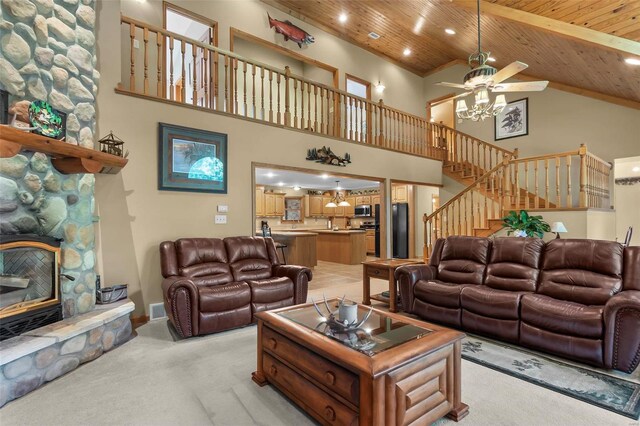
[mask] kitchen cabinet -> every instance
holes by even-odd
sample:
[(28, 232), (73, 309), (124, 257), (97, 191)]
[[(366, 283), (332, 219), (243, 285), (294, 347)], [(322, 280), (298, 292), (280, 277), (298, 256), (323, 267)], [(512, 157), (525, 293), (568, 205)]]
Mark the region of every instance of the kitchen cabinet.
[(275, 196), (275, 216), (281, 217), (284, 216), (285, 210), (285, 205), (284, 194), (274, 194)]
[(370, 205), (371, 203), (371, 196), (357, 196), (356, 199), (356, 205)]
[(264, 188), (260, 187), (256, 187), (255, 191), (256, 209), (256, 217), (260, 217), (264, 216), (265, 209), (264, 202)]
[(280, 217), (284, 216), (284, 193), (264, 193), (264, 212), (263, 216), (270, 217)]
[(406, 185), (395, 185), (393, 186), (392, 187), (392, 203), (404, 203), (408, 202), (408, 186)]
[(331, 196), (322, 196), (322, 215), (325, 216), (334, 216), (336, 208), (332, 207), (326, 207), (326, 204), (330, 202), (332, 198)]
[(309, 203), (308, 216), (314, 217), (323, 216), (323, 197), (319, 195), (309, 195)]
[(367, 254), (375, 254), (375, 231), (373, 230), (366, 230), (365, 238), (366, 246), (366, 250)]
[(285, 210), (284, 215), (283, 222), (303, 222), (304, 214), (304, 206), (303, 197), (284, 197), (284, 206)]
[(356, 197), (354, 196), (350, 196), (346, 197), (346, 201), (349, 203), (349, 206), (344, 208), (345, 209), (344, 214), (344, 216), (349, 217), (353, 217), (355, 214)]

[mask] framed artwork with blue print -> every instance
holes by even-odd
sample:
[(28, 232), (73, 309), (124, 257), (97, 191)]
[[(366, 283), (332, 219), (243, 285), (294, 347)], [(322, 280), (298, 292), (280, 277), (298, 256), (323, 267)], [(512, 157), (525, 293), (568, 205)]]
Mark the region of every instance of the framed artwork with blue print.
[(218, 133), (162, 123), (159, 123), (159, 159), (158, 190), (183, 191), (216, 193), (227, 194), (227, 134)]

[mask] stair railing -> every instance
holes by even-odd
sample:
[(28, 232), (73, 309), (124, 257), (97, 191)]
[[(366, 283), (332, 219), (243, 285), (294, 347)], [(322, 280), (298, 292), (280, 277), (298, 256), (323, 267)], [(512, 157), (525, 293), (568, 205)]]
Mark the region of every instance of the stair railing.
[(375, 102), (293, 74), (289, 68), (280, 69), (122, 15), (121, 23), (127, 32), (127, 58), (126, 75), (118, 88), (118, 92), (184, 104), (241, 117), (245, 119), (277, 125), (298, 130), (439, 160), (445, 160), (446, 146), (433, 145), (433, 124), (426, 119), (387, 106), (381, 101)]
[(488, 236), (500, 228), (495, 223), (511, 210), (583, 210), (587, 208), (610, 208), (611, 164), (589, 152), (584, 143), (578, 150), (523, 158), (514, 158), (508, 152), (504, 155), (502, 163), (496, 165), (431, 214), (423, 216), (424, 225), (425, 257), (429, 256), (436, 239), (453, 235)]

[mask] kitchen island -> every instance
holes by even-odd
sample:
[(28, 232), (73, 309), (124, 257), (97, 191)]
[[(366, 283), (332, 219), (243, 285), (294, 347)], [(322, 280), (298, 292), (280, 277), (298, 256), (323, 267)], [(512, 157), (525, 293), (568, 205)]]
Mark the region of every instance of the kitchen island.
[(306, 231), (284, 232), (274, 231), (272, 233), (272, 237), (275, 242), (287, 245), (285, 251), (287, 264), (305, 266), (313, 269), (317, 264), (316, 247), (317, 231), (305, 232)]
[(313, 232), (317, 233), (317, 257), (319, 260), (352, 265), (356, 265), (366, 260), (365, 230), (347, 230), (334, 231), (330, 230), (314, 230)]

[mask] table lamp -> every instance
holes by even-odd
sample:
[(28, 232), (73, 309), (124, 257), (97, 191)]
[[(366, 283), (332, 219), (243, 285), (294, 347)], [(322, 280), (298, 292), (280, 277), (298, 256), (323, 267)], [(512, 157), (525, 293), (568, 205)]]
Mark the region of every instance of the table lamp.
[(556, 239), (560, 238), (559, 234), (568, 232), (565, 226), (562, 222), (553, 222), (551, 226), (551, 227), (550, 231), (556, 233)]

